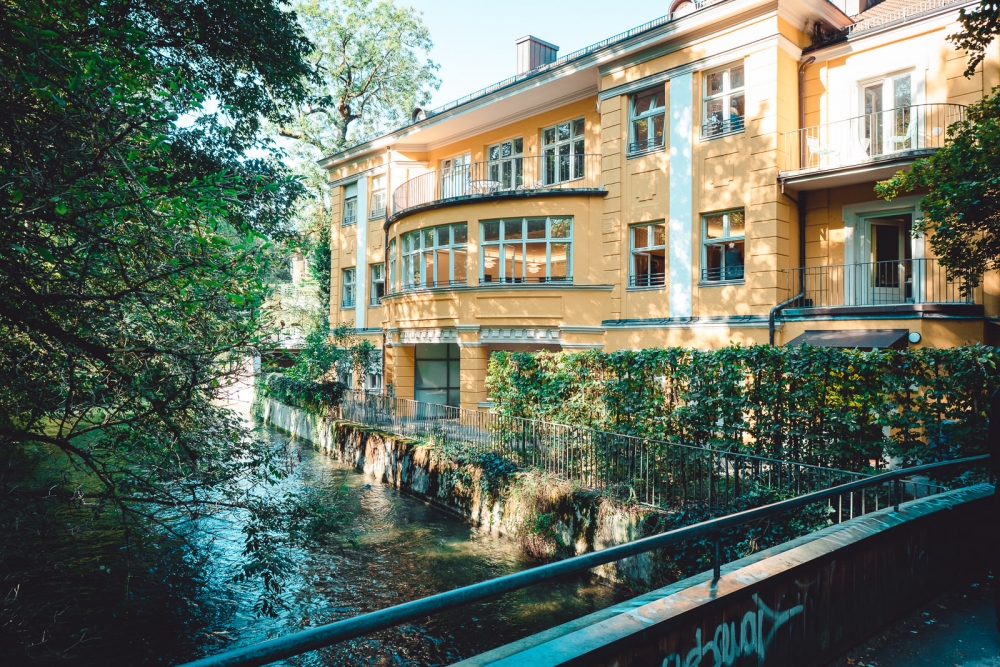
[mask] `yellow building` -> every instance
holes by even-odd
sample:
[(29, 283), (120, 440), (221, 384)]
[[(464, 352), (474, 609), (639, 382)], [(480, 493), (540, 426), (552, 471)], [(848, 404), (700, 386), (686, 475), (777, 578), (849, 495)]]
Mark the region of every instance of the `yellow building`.
[(556, 46), (530, 36), (517, 41), (517, 75), (436, 110), (418, 110), (403, 128), (324, 159), (334, 201), (331, 321), (351, 323), (384, 349), (385, 378), (399, 397), (475, 408), (487, 400), (484, 382), (489, 354), (495, 350), (606, 350), (681, 345), (709, 348), (732, 344), (810, 342), (835, 346), (949, 346), (987, 340), (1000, 307), (1000, 284), (992, 274), (969, 300), (910, 229), (921, 216), (918, 196), (886, 202), (874, 196), (874, 183), (942, 145), (948, 125), (963, 116), (965, 106), (1000, 82), (1000, 53), (994, 48), (975, 78), (965, 79), (966, 58), (947, 41), (965, 1), (676, 0), (667, 16), (560, 58)]

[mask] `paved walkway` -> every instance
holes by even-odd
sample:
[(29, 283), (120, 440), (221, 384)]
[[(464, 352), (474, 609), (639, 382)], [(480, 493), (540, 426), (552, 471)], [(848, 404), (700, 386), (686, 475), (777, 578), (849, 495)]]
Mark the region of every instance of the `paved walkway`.
[(996, 579), (988, 579), (972, 584), (968, 584), (949, 594), (921, 607), (908, 617), (894, 624), (879, 635), (829, 665), (829, 667), (1000, 667), (1000, 633), (997, 629), (994, 606), (993, 587), (1000, 584)]

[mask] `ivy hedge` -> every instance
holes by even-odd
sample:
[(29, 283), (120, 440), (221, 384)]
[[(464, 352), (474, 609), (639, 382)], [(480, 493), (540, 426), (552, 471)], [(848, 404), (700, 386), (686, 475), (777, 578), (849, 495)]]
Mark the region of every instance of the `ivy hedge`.
[(339, 404), (343, 395), (347, 389), (346, 385), (338, 381), (330, 382), (319, 382), (302, 380), (279, 373), (263, 373), (257, 377), (258, 386), (265, 391), (257, 391), (257, 396), (266, 395), (284, 403), (319, 413), (332, 406)]
[(885, 455), (900, 457), (909, 464), (986, 452), (988, 398), (1000, 384), (995, 348), (980, 346), (935, 349), (860, 351), (810, 347), (736, 346), (710, 351), (676, 348), (610, 352), (556, 353), (495, 352), (491, 358), (486, 386), (497, 410), (503, 414), (584, 426), (656, 439), (678, 439), (687, 443), (854, 470), (882, 467)]

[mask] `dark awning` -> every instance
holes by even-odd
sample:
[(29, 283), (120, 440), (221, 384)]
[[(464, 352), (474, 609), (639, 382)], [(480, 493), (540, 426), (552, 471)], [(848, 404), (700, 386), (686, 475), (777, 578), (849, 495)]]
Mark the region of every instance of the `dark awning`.
[(807, 331), (786, 344), (792, 346), (807, 344), (818, 347), (840, 348), (866, 350), (879, 349), (906, 349), (908, 345), (908, 339), (909, 331), (905, 329), (875, 329), (871, 330), (819, 330)]

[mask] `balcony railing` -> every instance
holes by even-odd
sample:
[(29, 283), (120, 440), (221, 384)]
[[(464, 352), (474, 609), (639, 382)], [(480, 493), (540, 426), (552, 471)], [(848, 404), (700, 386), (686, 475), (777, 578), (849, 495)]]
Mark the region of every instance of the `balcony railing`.
[(665, 273), (645, 273), (647, 274), (629, 275), (628, 287), (661, 287), (665, 286)]
[(413, 208), (456, 197), (479, 196), (485, 197), (506, 193), (561, 189), (601, 189), (601, 155), (575, 154), (553, 155), (537, 157), (517, 157), (494, 161), (474, 163), (430, 172), (410, 179), (394, 190), (392, 198), (392, 210), (394, 215)]
[(911, 152), (938, 149), (945, 144), (948, 126), (965, 119), (965, 106), (953, 104), (925, 104), (896, 108), (784, 133), (785, 172), (808, 171), (819, 171), (892, 159)]
[(745, 130), (745, 116), (731, 116), (726, 119), (719, 117), (714, 117), (708, 120), (701, 128), (701, 138), (708, 139), (723, 135), (741, 132)]
[(801, 293), (805, 295), (792, 308), (817, 308), (851, 306), (889, 306), (913, 304), (970, 304), (981, 303), (981, 288), (965, 290), (965, 281), (949, 279), (945, 268), (934, 258), (901, 260), (800, 268), (785, 270), (785, 299)]

